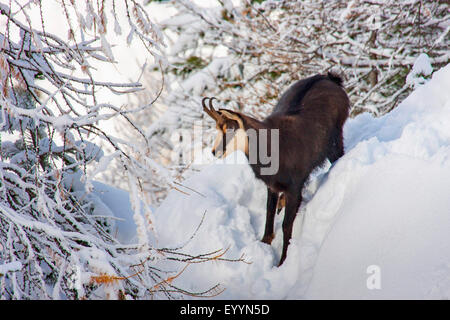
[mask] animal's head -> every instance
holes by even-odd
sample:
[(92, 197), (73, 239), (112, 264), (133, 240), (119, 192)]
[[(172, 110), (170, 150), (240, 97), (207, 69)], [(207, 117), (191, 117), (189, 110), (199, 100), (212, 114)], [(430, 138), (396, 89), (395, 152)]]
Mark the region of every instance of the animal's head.
[[(244, 121), (240, 113), (224, 109), (215, 110), (212, 102), (215, 98), (204, 97), (202, 101), (203, 110), (216, 122), (217, 135), (212, 148), (212, 154), (219, 158), (224, 157), (237, 150), (240, 150), (248, 154), (248, 138), (244, 126)], [(209, 98), (209, 109), (206, 105), (206, 102)]]

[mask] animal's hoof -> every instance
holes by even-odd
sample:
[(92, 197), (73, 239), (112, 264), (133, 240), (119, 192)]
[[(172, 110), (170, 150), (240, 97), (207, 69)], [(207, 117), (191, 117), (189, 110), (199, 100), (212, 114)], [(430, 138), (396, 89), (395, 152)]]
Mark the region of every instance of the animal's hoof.
[(264, 236), (261, 241), (264, 243), (268, 244), (269, 245), (270, 245), (274, 237), (274, 234), (270, 234), (272, 235), (264, 235)]
[(285, 261), (286, 257), (282, 257), (280, 260), (280, 261), (277, 267), (280, 267), (283, 263)]

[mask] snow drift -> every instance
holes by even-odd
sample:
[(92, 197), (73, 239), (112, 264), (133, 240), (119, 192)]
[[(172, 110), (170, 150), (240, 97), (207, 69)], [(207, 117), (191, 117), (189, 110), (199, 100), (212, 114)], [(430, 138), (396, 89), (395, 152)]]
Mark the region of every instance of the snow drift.
[[(195, 265), (187, 269), (177, 280), (179, 285), (199, 290), (220, 282), (226, 289), (219, 299), (323, 299), (345, 298), (360, 299), (394, 298), (419, 299), (450, 299), (450, 65), (434, 73), (430, 81), (417, 89), (392, 112), (380, 118), (364, 114), (348, 121), (344, 129), (346, 154), (334, 164), (314, 173), (304, 191), (304, 201), (297, 215), (286, 261), (280, 268), (275, 267), (281, 251), (282, 239), (281, 225), (283, 214), (277, 215), (275, 224), (276, 236), (271, 246), (261, 243), (265, 220), (266, 190), (264, 184), (256, 179), (243, 154), (238, 152), (203, 169), (183, 183), (195, 191), (187, 195), (173, 190), (155, 213), (159, 247), (184, 246), (184, 251), (195, 254), (229, 247), (227, 258), (238, 258), (243, 254), (249, 263), (216, 261)], [(367, 284), (374, 266), (377, 271), (379, 286), (373, 290)], [(229, 164), (237, 159), (243, 164)]]

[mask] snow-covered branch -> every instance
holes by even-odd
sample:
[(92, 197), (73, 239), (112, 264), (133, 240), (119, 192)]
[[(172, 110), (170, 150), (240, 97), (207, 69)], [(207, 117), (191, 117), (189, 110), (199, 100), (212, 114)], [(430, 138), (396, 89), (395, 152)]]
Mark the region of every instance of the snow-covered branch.
[[(162, 183), (170, 185), (172, 177), (151, 158), (150, 146), (144, 129), (130, 117), (154, 104), (159, 95), (132, 109), (119, 106), (99, 93), (107, 89), (116, 96), (142, 91), (142, 83), (134, 81), (98, 80), (103, 67), (116, 63), (113, 46), (106, 36), (112, 32), (119, 36), (128, 29), (127, 42), (140, 41), (147, 55), (158, 65), (165, 66), (166, 62), (161, 52), (164, 45), (164, 35), (150, 19), (143, 6), (135, 0), (101, 2), (61, 0), (56, 2), (68, 32), (66, 37), (52, 33), (46, 24), (57, 13), (47, 12), (42, 1), (29, 1), (24, 6), (12, 1), (10, 5), (0, 3), (0, 18), (6, 27), (0, 36), (0, 298), (13, 299), (76, 299), (102, 298), (141, 299), (159, 297), (173, 298), (182, 295), (207, 296), (216, 293), (217, 287), (196, 293), (176, 287), (175, 280), (182, 272), (175, 274), (155, 265), (160, 261), (169, 259), (180, 262), (172, 267), (184, 270), (186, 263), (220, 259), (214, 252), (200, 257), (180, 256), (180, 250), (158, 249), (153, 247), (155, 236), (152, 226), (152, 196), (142, 179), (150, 175), (159, 176)], [(138, 238), (131, 244), (121, 243), (116, 236), (116, 217), (93, 190), (94, 176), (106, 170), (112, 160), (117, 161), (121, 172), (126, 175)], [(140, 139), (129, 140), (114, 135), (102, 126), (105, 120), (123, 118)], [(164, 80), (156, 86), (158, 92), (162, 93)], [(106, 144), (114, 151), (105, 156)], [(126, 18), (125, 22), (120, 20), (119, 9)]]

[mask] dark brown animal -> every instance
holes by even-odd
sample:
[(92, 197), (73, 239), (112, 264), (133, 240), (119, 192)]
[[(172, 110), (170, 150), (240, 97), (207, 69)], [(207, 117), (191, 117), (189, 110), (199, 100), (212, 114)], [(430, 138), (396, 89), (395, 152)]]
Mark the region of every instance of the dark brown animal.
[[(285, 201), (285, 214), (282, 226), (283, 232), (283, 247), (279, 266), (283, 263), (286, 257), (288, 246), (292, 233), (293, 223), (302, 200), (302, 189), (311, 172), (328, 158), (333, 163), (344, 154), (343, 136), (342, 131), (349, 112), (349, 100), (342, 86), (342, 78), (331, 73), (325, 75), (316, 75), (296, 82), (284, 93), (270, 115), (261, 121), (235, 111), (223, 109), (215, 110), (212, 104), (214, 98), (204, 98), (202, 104), (205, 112), (215, 120), (218, 133), (212, 152), (217, 156), (224, 156), (238, 149), (244, 151), (249, 158), (256, 154), (250, 164), (257, 178), (261, 179), (267, 186), (267, 212), (265, 229), (262, 241), (270, 245), (274, 237), (274, 222), (275, 212), (282, 206), (281, 202)], [(263, 147), (271, 158), (278, 155), (278, 171), (273, 174), (262, 174), (263, 168), (268, 167), (267, 158), (262, 159), (260, 152)], [(278, 129), (278, 141), (274, 142), (270, 135), (276, 134), (271, 129)], [(252, 130), (257, 133), (256, 139), (250, 139), (248, 133)], [(267, 139), (263, 139), (264, 135), (258, 135), (264, 128), (267, 133)], [(209, 99), (209, 109), (204, 103)], [(279, 144), (274, 149), (274, 143)], [(279, 154), (273, 153), (275, 149)]]

